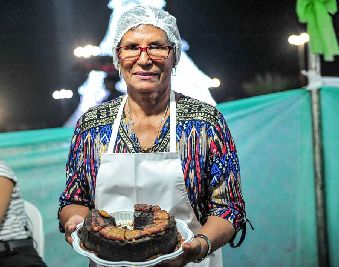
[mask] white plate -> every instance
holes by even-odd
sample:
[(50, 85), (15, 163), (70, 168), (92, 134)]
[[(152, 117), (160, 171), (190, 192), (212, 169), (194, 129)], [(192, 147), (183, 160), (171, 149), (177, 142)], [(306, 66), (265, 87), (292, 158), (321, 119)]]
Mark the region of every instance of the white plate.
[[(72, 234), (73, 242), (73, 246), (74, 250), (80, 254), (89, 258), (100, 266), (105, 266), (109, 267), (114, 266), (153, 266), (161, 262), (161, 261), (171, 259), (176, 257), (183, 253), (182, 247), (181, 247), (172, 253), (166, 254), (158, 257), (154, 259), (142, 262), (119, 261), (119, 262), (108, 261), (100, 258), (92, 252), (85, 250), (80, 246), (80, 239), (78, 236), (78, 232), (80, 228), (83, 224), (83, 223), (78, 224), (77, 228)], [(178, 231), (180, 232), (185, 243), (189, 243), (193, 240), (194, 236), (192, 231), (190, 230), (185, 222), (179, 219), (176, 219), (176, 223)], [(127, 212), (121, 211), (123, 212), (117, 212), (111, 215), (115, 217), (117, 225), (130, 225), (133, 220), (133, 212)]]

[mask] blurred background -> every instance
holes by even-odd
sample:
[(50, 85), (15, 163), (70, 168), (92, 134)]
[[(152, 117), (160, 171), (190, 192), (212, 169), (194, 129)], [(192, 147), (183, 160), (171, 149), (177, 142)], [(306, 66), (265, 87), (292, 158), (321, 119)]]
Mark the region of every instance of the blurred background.
[[(34, 0), (0, 0), (0, 131), (10, 131), (57, 127), (62, 126), (76, 109), (80, 100), (78, 89), (85, 81), (90, 71), (96, 68), (103, 68), (112, 75), (116, 75), (110, 66), (110, 57), (79, 58), (74, 55), (74, 49), (88, 45), (99, 46), (107, 30), (112, 10), (107, 7), (108, 0), (52, 0), (48, 1)], [(217, 103), (278, 91), (299, 88), (306, 84), (306, 79), (300, 75), (300, 70), (304, 68), (306, 58), (300, 58), (300, 49), (288, 42), (288, 37), (293, 34), (300, 34), (306, 30), (306, 25), (298, 22), (295, 10), (296, 1), (227, 1), (217, 0), (208, 2), (200, 0), (195, 1), (169, 0), (164, 8), (177, 17), (178, 26), (182, 36), (189, 46), (187, 53), (200, 70), (211, 78), (218, 78), (221, 86), (208, 89)], [(337, 56), (334, 61), (322, 65), (322, 75), (327, 76), (338, 75), (339, 60)], [(69, 99), (56, 99), (52, 97), (53, 92), (62, 89), (72, 90), (73, 97)], [(339, 30), (339, 15), (335, 14), (332, 18), (337, 34)]]

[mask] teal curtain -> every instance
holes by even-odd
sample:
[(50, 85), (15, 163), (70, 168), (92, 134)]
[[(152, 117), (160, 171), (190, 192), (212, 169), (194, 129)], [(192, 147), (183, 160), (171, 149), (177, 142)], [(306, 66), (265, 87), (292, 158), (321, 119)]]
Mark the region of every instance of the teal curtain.
[(325, 179), (325, 183), (327, 211), (327, 220), (329, 236), (329, 242), (330, 264), (335, 267), (339, 266), (339, 259), (338, 255), (339, 247), (339, 226), (338, 228), (339, 216), (338, 194), (339, 188), (339, 89), (335, 88), (325, 87), (321, 92), (322, 121), (323, 127), (324, 163)]
[(246, 240), (240, 249), (224, 249), (224, 266), (229, 266), (229, 261), (234, 266), (317, 266), (315, 219), (315, 202), (313, 170), (311, 116), (309, 92), (302, 90), (287, 91), (223, 104), (218, 106), (226, 118), (236, 143), (239, 155), (242, 180), (242, 187), (247, 207), (247, 216), (254, 226), (255, 231), (251, 231), (249, 227)]
[[(227, 246), (223, 247), (224, 266), (317, 266), (317, 255), (312, 137), (310, 93), (306, 90), (298, 89), (290, 91), (261, 96), (220, 104), (217, 107), (225, 116), (237, 146), (240, 162), (242, 178), (242, 187), (247, 206), (247, 216), (255, 226), (255, 231), (248, 229), (247, 238), (240, 248), (232, 249)], [(65, 185), (65, 166), (70, 140), (73, 130), (65, 128), (50, 129), (5, 133), (0, 133), (0, 158), (6, 161), (15, 171), (18, 177), (23, 197), (37, 205), (43, 215), (46, 244), (45, 259), (49, 267), (56, 267), (61, 264), (65, 267), (88, 266), (88, 260), (74, 252), (72, 248), (64, 240), (63, 234), (59, 233), (57, 220), (58, 198)], [(331, 266), (339, 266), (339, 260), (337, 256), (339, 231), (337, 224), (339, 213), (336, 194), (339, 184), (338, 174), (339, 170), (338, 158), (339, 144), (338, 138), (339, 124), (339, 88), (328, 88), (321, 88), (321, 96), (325, 165), (325, 178)]]

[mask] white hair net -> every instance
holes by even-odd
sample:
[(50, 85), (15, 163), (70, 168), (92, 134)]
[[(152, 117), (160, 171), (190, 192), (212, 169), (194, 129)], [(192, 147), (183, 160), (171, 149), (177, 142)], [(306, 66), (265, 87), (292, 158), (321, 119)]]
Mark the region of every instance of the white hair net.
[(118, 68), (119, 59), (115, 49), (119, 44), (123, 36), (126, 32), (132, 28), (142, 24), (153, 25), (163, 30), (167, 35), (168, 40), (175, 45), (174, 49), (175, 55), (175, 65), (177, 65), (179, 61), (181, 53), (181, 40), (179, 32), (176, 23), (176, 18), (164, 10), (144, 5), (138, 5), (123, 13), (119, 19), (116, 27), (113, 45), (113, 62), (116, 68)]

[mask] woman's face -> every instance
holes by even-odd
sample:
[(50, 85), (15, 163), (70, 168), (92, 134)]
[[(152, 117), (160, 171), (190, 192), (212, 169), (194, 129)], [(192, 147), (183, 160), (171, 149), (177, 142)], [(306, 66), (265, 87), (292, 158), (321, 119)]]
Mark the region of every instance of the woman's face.
[[(129, 61), (120, 59), (121, 72), (123, 75), (126, 83), (129, 90), (134, 90), (143, 93), (150, 93), (159, 92), (170, 88), (171, 78), (171, 70), (174, 65), (174, 61), (173, 50), (171, 50), (169, 56), (165, 59), (161, 61), (152, 61), (149, 57), (145, 50), (143, 51), (138, 59)], [(125, 33), (120, 42), (120, 46), (137, 46), (144, 47), (152, 45), (170, 45), (166, 34), (163, 30), (151, 25), (141, 25), (132, 29)]]

